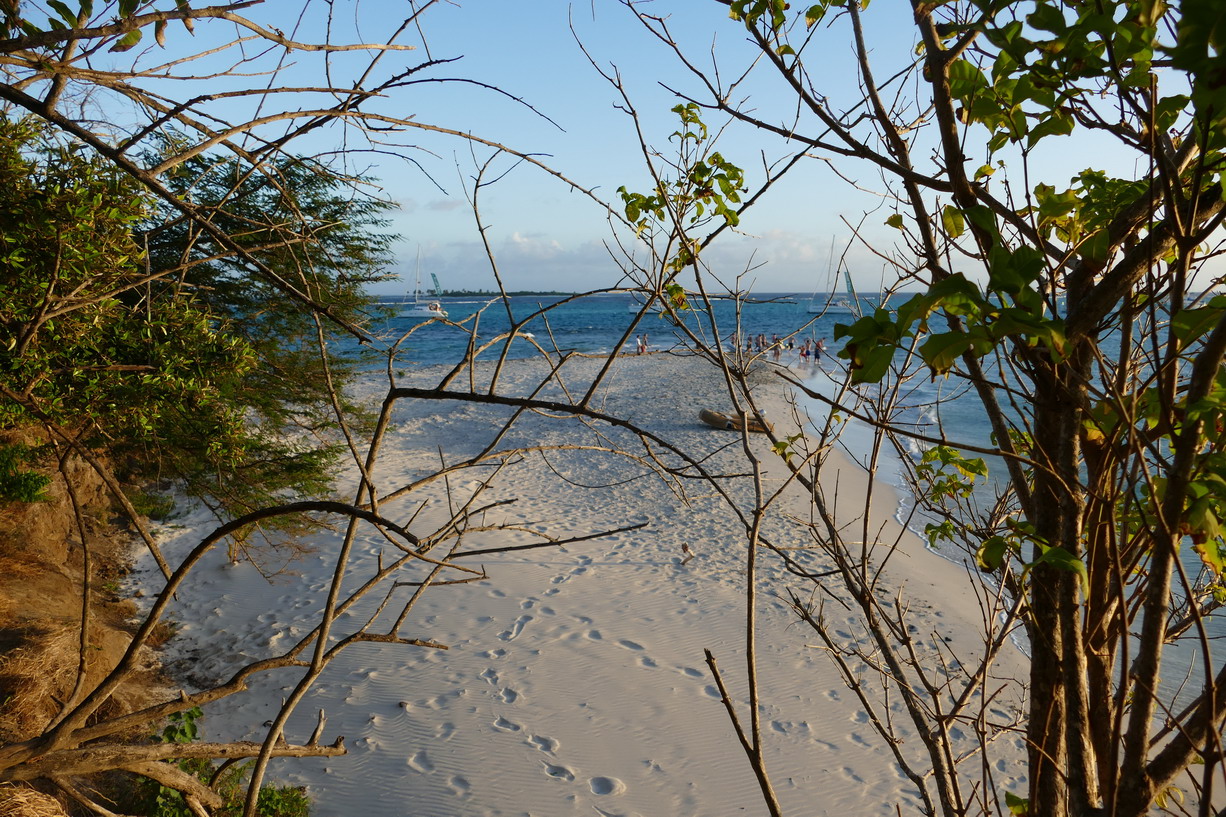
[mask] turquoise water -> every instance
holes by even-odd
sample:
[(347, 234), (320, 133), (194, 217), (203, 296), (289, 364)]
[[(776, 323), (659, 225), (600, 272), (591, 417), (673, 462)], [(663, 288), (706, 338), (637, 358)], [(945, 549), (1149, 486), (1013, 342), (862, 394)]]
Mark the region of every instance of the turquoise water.
[[(461, 328), (434, 322), (415, 330), (403, 345), (400, 362), (425, 364), (454, 362), (468, 344), (468, 328), (476, 324), (479, 343), (490, 340), (509, 329), (512, 321), (528, 321), (519, 331), (533, 333), (537, 342), (547, 349), (604, 355), (614, 350), (637, 316), (630, 311), (634, 300), (626, 293), (589, 296), (570, 300), (560, 296), (514, 296), (504, 303), (473, 298), (446, 298), (441, 301), (451, 320), (465, 325)], [(740, 304), (740, 330), (744, 335), (802, 333), (802, 337), (824, 337), (829, 345), (836, 320), (848, 323), (848, 315), (817, 317), (808, 313), (809, 296), (775, 293), (754, 296), (752, 300)], [(652, 350), (667, 350), (681, 342), (682, 332), (667, 318), (651, 311), (640, 318), (627, 340), (621, 344), (622, 351), (635, 351), (635, 335), (646, 333)], [(737, 328), (738, 305), (730, 300), (713, 301), (713, 316), (722, 340), (727, 340)], [(695, 333), (709, 343), (713, 338), (711, 321), (705, 312), (693, 311), (677, 313)], [(374, 328), (381, 337), (392, 338), (407, 332), (420, 322), (416, 319), (396, 317)], [(511, 357), (526, 357), (535, 353), (531, 345), (518, 338), (512, 344)], [(488, 353), (491, 358), (500, 354), (500, 349)]]

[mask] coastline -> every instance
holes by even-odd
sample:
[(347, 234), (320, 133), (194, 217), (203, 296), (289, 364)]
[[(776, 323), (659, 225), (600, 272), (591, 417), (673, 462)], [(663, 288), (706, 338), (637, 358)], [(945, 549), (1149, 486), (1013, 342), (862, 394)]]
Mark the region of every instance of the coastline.
[[(646, 527), (564, 547), (490, 556), (482, 562), (490, 581), (429, 589), (414, 610), (406, 636), (445, 642), (448, 651), (360, 643), (339, 659), (290, 721), (288, 738), (305, 739), (321, 706), (329, 711), (325, 742), (344, 734), (349, 756), (275, 763), (270, 776), (311, 790), (315, 817), (328, 815), (693, 814), (762, 813), (761, 796), (703, 659), (704, 647), (714, 651), (735, 699), (746, 698), (742, 658), (745, 548), (743, 524), (706, 485), (684, 479), (670, 483), (650, 473), (640, 460), (593, 449), (628, 442), (621, 433), (527, 415), (505, 443), (557, 447), (508, 464), (488, 493), (488, 520), (513, 524), (518, 530), (472, 534), (469, 547), (539, 541), (534, 529), (562, 539), (647, 521)], [(788, 814), (890, 814), (919, 804), (853, 697), (778, 595), (784, 576), (771, 564), (758, 576), (758, 655), (766, 763)], [(260, 657), (308, 628), (331, 572), (337, 533), (313, 537), (310, 553), (270, 585), (250, 563), (227, 564), (221, 547), (182, 593), (174, 616), (183, 626), (171, 646), (204, 677), (221, 677), (244, 659)], [(618, 358), (608, 389), (597, 394), (592, 405), (705, 455), (703, 465), (715, 473), (737, 473), (742, 437), (700, 424), (698, 408), (728, 409), (721, 378), (703, 361), (658, 353)], [(399, 404), (375, 476), (393, 487), (479, 451), (511, 411), (504, 406), (418, 402)], [(897, 503), (883, 497), (869, 527), (903, 543), (888, 569), (913, 594), (916, 627), (973, 649), (981, 614), (964, 572), (927, 548), (893, 519)], [(291, 672), (252, 683), (252, 693), (208, 710), (202, 727), (209, 736), (256, 739), (293, 681)], [(774, 541), (800, 543), (809, 502), (793, 483), (763, 528)], [(754, 394), (782, 437), (795, 431), (784, 384), (767, 377)], [(840, 496), (862, 496), (869, 476), (835, 451), (822, 480), (837, 479)], [(546, 370), (542, 361), (513, 361), (502, 388), (521, 390)], [(160, 532), (167, 553), (192, 544), (203, 517)], [(384, 544), (373, 536), (360, 541), (351, 573), (369, 572)], [(748, 508), (754, 493), (747, 479), (720, 480), (735, 503)], [(424, 488), (432, 502), (417, 520), (425, 525), (449, 501), (443, 485)], [(575, 360), (572, 385), (578, 389), (602, 361)], [(1025, 678), (1021, 655), (1004, 655), (1000, 675)], [(481, 480), (466, 475), (449, 486), (453, 502)], [(410, 370), (408, 383), (429, 383), (444, 367)], [(385, 388), (373, 375), (357, 396), (377, 399)], [(777, 462), (765, 473), (767, 488), (782, 475)], [(765, 458), (770, 443), (757, 435), (750, 441)], [(390, 515), (408, 520), (417, 504), (410, 504)]]

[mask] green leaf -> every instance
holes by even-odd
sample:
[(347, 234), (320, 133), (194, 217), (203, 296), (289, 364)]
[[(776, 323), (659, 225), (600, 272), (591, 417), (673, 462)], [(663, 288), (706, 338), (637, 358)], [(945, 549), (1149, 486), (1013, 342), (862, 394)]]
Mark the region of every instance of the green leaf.
[(903, 229), (903, 215), (896, 213), (886, 219), (885, 224), (896, 229)]
[(1032, 28), (1059, 34), (1064, 32), (1069, 27), (1063, 14), (1059, 9), (1051, 5), (1044, 4), (1038, 6), (1034, 12), (1028, 16), (1027, 21)]
[(142, 40), (142, 33), (140, 29), (136, 29), (126, 34), (109, 49), (110, 52), (125, 52), (136, 46)]
[(956, 239), (962, 235), (965, 231), (965, 220), (961, 211), (953, 205), (946, 205), (942, 212), (942, 223), (945, 230), (951, 239)]
[(1137, 17), (1138, 21), (1142, 26), (1149, 27), (1156, 26), (1161, 17), (1167, 12), (1167, 3), (1163, 0), (1134, 0), (1137, 8)]
[(976, 552), (975, 557), (978, 568), (985, 572), (994, 572), (1002, 567), (1006, 557), (1013, 548), (1008, 540), (1000, 536), (993, 536), (983, 542)]
[(966, 332), (949, 332), (932, 335), (921, 345), (919, 351), (925, 362), (935, 374), (945, 374), (951, 369), (961, 355), (970, 348), (972, 339)]
[(1036, 560), (1035, 564), (1045, 564), (1060, 570), (1076, 574), (1081, 585), (1083, 593), (1088, 594), (1089, 590), (1088, 572), (1085, 562), (1061, 547), (1051, 547), (1046, 549), (1040, 557)]
[(1018, 796), (1006, 790), (1005, 795), (1005, 802), (1006, 806), (1010, 812), (1018, 817), (1023, 817), (1029, 813), (1029, 800)]
[(805, 14), (805, 22), (807, 29), (820, 22), (824, 17), (826, 13), (826, 7), (823, 3), (809, 7)]
[(1181, 347), (1185, 348), (1192, 343), (1206, 335), (1221, 319), (1223, 315), (1223, 309), (1211, 306), (1180, 310), (1171, 317), (1171, 331), (1180, 342)]
[(1226, 578), (1226, 545), (1221, 538), (1212, 538), (1193, 546), (1193, 550), (1201, 557), (1203, 563), (1208, 567), (1220, 578)]
[(47, 4), (58, 13), (63, 20), (71, 27), (75, 27), (77, 22), (77, 15), (70, 10), (64, 3), (59, 0), (47, 0)]
[(965, 103), (986, 91), (991, 87), (984, 72), (965, 59), (954, 60), (950, 65), (948, 75), (951, 96)]
[(890, 346), (878, 346), (853, 362), (852, 380), (856, 383), (876, 383), (881, 381), (888, 371), (894, 356), (894, 348)]
[(1041, 120), (1038, 124), (1031, 128), (1027, 136), (1028, 146), (1032, 147), (1047, 136), (1056, 135), (1067, 135), (1073, 131), (1075, 123), (1073, 117), (1062, 110), (1056, 110), (1051, 115)]

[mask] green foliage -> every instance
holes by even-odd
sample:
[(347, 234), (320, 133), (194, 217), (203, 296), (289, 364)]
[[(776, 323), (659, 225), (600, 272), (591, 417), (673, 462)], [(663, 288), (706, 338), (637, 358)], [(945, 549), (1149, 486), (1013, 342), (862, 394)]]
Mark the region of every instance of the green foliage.
[(198, 706), (182, 712), (172, 713), (168, 718), (168, 722), (161, 732), (160, 741), (166, 743), (173, 743), (184, 744), (196, 741), (199, 737), (199, 730), (196, 721), (204, 715), (202, 711)]
[(72, 429), (89, 444), (107, 447), (119, 454), (138, 454), (151, 465), (173, 459), (188, 472), (227, 472), (242, 464), (255, 441), (246, 427), (244, 407), (233, 400), (239, 385), (251, 375), (256, 361), (252, 349), (190, 295), (160, 296), (148, 280), (132, 230), (150, 214), (147, 198), (134, 184), (78, 145), (54, 143), (28, 123), (0, 122), (0, 309), (0, 386), (19, 398), (0, 403), (0, 427), (13, 428), (38, 420)]
[(951, 446), (940, 445), (931, 447), (925, 451), (916, 467), (917, 476), (924, 482), (929, 496), (934, 499), (940, 500), (948, 498), (968, 498), (973, 492), (976, 479), (988, 477), (988, 468), (983, 458), (967, 458)]
[[(367, 284), (387, 280), (392, 236), (384, 231), (388, 203), (355, 194), (351, 181), (312, 161), (289, 158), (269, 161), (255, 168), (232, 159), (198, 156), (174, 168), (164, 179), (169, 188), (209, 215), (210, 221), (272, 270), (346, 321), (362, 323), (374, 308), (373, 299), (363, 291)], [(248, 344), (257, 364), (236, 389), (234, 398), (275, 426), (293, 422), (315, 428), (330, 411), (325, 364), (342, 383), (352, 372), (352, 362), (333, 353), (321, 355), (317, 341), (320, 333), (331, 346), (340, 331), (329, 321), (318, 322), (314, 315), (190, 223), (169, 209), (154, 214), (147, 237), (153, 271), (168, 273), (162, 284), (168, 291), (188, 286), (208, 313), (224, 321), (228, 331)], [(276, 390), (266, 387), (270, 378), (277, 382)]]
[[(223, 804), (211, 813), (216, 817), (239, 817), (242, 813), (249, 764), (236, 764), (221, 770), (210, 760), (190, 759), (176, 762), (180, 768), (214, 789), (223, 798)], [(193, 813), (180, 793), (148, 778), (142, 778), (133, 793), (133, 801), (126, 807), (148, 817), (193, 817)], [(256, 812), (259, 817), (308, 817), (311, 802), (301, 787), (263, 786), (259, 792)], [(199, 707), (169, 716), (167, 724), (155, 739), (164, 743), (189, 744), (199, 739), (198, 719), (203, 716)]]
[(173, 514), (175, 509), (175, 503), (172, 496), (144, 489), (133, 489), (125, 491), (127, 498), (137, 513), (157, 521), (163, 521), (170, 518)]
[(37, 502), (46, 499), (45, 489), (50, 483), (50, 478), (34, 471), (27, 470), (23, 467), (34, 462), (35, 456), (34, 450), (24, 444), (0, 445), (0, 503), (11, 502)]
[(804, 439), (804, 433), (796, 433), (785, 438), (773, 444), (773, 450), (788, 463), (790, 464), (796, 452), (793, 450), (796, 442)]
[[(78, 144), (57, 142), (30, 122), (0, 122), (0, 386), (19, 398), (0, 402), (0, 429), (43, 421), (73, 430), (86, 444), (108, 448), (135, 474), (182, 478), (189, 492), (208, 497), (225, 513), (238, 514), (292, 495), (321, 496), (330, 490), (329, 470), (339, 449), (326, 432), (332, 409), (328, 385), (342, 386), (354, 371), (352, 362), (321, 351), (317, 340), (334, 341), (334, 330), (234, 258), (175, 213), (161, 209), (131, 180)], [(371, 303), (362, 286), (381, 277), (390, 237), (377, 231), (384, 204), (354, 198), (339, 177), (305, 161), (268, 162), (260, 172), (200, 155), (169, 175), (167, 183), (210, 213), (213, 221), (285, 278), (345, 319), (358, 320)]]
[(1221, 147), (1223, 142), (1220, 127), (1226, 119), (1226, 7), (1216, 0), (1183, 0), (1181, 4), (1176, 43), (1167, 50), (1174, 66), (1187, 74), (1192, 83), (1191, 99), (1198, 111), (1205, 112), (1201, 124), (1211, 135), (1213, 147)]
[[(880, 309), (850, 325), (835, 324), (835, 339), (846, 339), (839, 355), (850, 361), (855, 382), (879, 382), (887, 373), (896, 351), (918, 343), (919, 354), (935, 376), (947, 374), (965, 353), (981, 358), (995, 352), (1003, 341), (1011, 340), (1029, 347), (1044, 348), (1054, 360), (1063, 357), (1066, 347), (1063, 319), (1050, 313), (1034, 284), (1043, 266), (1042, 259), (1032, 248), (1022, 245), (1012, 251), (997, 247), (990, 255), (990, 285), (987, 293), (960, 274), (950, 275), (924, 292), (911, 297), (892, 312)], [(959, 317), (962, 325), (936, 332), (929, 323), (935, 314)]]
[(717, 222), (734, 228), (740, 223), (737, 210), (745, 184), (744, 172), (710, 147), (707, 127), (702, 121), (698, 104), (676, 105), (672, 110), (681, 120), (681, 127), (669, 137), (678, 143), (681, 158), (676, 166), (676, 179), (660, 178), (654, 191), (648, 194), (631, 192), (624, 185), (618, 189), (626, 217), (634, 226), (638, 234), (649, 238), (664, 237), (676, 242), (677, 248), (668, 264), (669, 271), (678, 272), (695, 262), (700, 249), (697, 243), (686, 236), (686, 232)]

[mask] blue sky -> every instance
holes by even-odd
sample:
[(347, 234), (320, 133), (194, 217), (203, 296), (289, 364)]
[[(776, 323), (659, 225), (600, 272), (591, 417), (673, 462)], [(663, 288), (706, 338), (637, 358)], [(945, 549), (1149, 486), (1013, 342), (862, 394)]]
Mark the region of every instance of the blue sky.
[[(650, 145), (667, 154), (677, 119), (669, 110), (680, 101), (674, 91), (705, 97), (692, 75), (615, 0), (434, 2), (421, 18), (422, 37), (414, 30), (400, 41), (417, 49), (385, 55), (375, 73), (383, 77), (430, 58), (457, 60), (414, 76), (448, 81), (413, 84), (369, 103), (366, 109), (475, 135), (528, 153), (617, 207), (619, 185), (646, 192), (650, 186), (633, 121), (621, 109), (620, 95), (587, 60), (620, 73)], [(808, 292), (829, 287), (828, 258), (832, 241), (861, 290), (876, 290), (883, 281), (883, 261), (854, 237), (850, 225), (862, 225), (862, 238), (889, 253), (898, 234), (883, 224), (892, 211), (873, 168), (839, 158), (836, 173), (818, 156), (806, 161), (747, 215), (737, 233), (726, 233), (704, 253), (708, 265), (726, 282), (749, 269), (742, 282), (760, 292)], [(419, 248), (424, 272), (435, 272), (446, 288), (495, 288), (467, 195), (475, 167), (494, 152), (455, 137), (419, 131), (388, 137), (332, 128), (301, 142), (296, 149), (326, 152), (345, 147), (374, 148), (348, 157), (348, 168), (376, 180), (381, 193), (399, 205), (390, 226), (402, 236), (393, 271), (404, 279), (378, 286), (376, 292), (401, 293), (410, 282)], [(491, 173), (502, 178), (481, 192), (479, 204), (489, 243), (507, 288), (579, 290), (619, 284), (621, 273), (608, 250), (615, 236), (604, 208), (541, 170), (502, 158)], [(714, 0), (651, 0), (636, 7), (667, 19), (684, 52), (705, 69), (717, 60), (723, 82), (741, 73), (754, 57), (742, 28)], [(252, 17), (306, 40), (318, 36), (329, 8), (335, 41), (380, 41), (405, 15), (405, 0), (364, 0), (350, 4), (311, 3), (302, 17), (284, 16), (293, 5), (274, 2), (248, 10)], [(821, 92), (837, 107), (860, 98), (847, 25), (840, 22), (819, 28), (805, 58)], [(886, 78), (913, 59), (915, 42), (908, 3), (878, 0), (864, 12), (877, 77)], [(1111, 171), (1131, 175), (1134, 160), (1078, 135), (1032, 157), (1031, 184), (1041, 179), (1060, 186), (1086, 166), (1116, 165)], [(796, 148), (761, 132), (732, 128), (721, 136), (717, 147), (726, 158), (745, 169), (751, 189), (763, 179), (762, 165)], [(764, 64), (737, 90), (766, 120), (783, 123), (796, 116), (796, 99)], [(281, 68), (281, 84), (319, 84), (318, 56), (298, 51)], [(368, 54), (334, 56), (331, 81), (343, 86), (368, 62)], [(178, 26), (171, 31), (168, 54), (231, 33), (224, 22), (190, 40)], [(208, 80), (209, 92), (270, 82), (250, 69), (273, 67), (257, 61), (232, 80)], [(242, 103), (227, 101), (218, 112), (232, 119)], [(714, 130), (723, 122), (711, 113), (706, 122)], [(625, 247), (635, 242), (622, 230), (619, 237)], [(218, 67), (233, 59), (227, 56), (212, 58)], [(303, 94), (303, 107), (319, 105)], [(802, 117), (803, 130), (818, 130)]]
[[(660, 83), (687, 90), (694, 84), (671, 54), (644, 31), (620, 3), (600, 1), (577, 5), (546, 0), (530, 4), (487, 2), (441, 9), (425, 23), (431, 55), (464, 55), (452, 72), (492, 83), (530, 103), (559, 126), (548, 123), (521, 106), (477, 89), (434, 88), (414, 97), (424, 105), (422, 117), (458, 130), (469, 130), (524, 151), (545, 154), (542, 160), (616, 205), (618, 186), (647, 192), (649, 184), (632, 119), (619, 109), (621, 97), (584, 57), (576, 35), (598, 65), (619, 70), (652, 145), (665, 152), (677, 122), (670, 109), (681, 101)], [(602, 208), (534, 168), (523, 166), (482, 194), (481, 211), (508, 287), (573, 289), (618, 282), (619, 273), (606, 248), (611, 233)], [(748, 277), (759, 291), (806, 291), (826, 287), (830, 241), (846, 244), (851, 235), (839, 216), (858, 221), (865, 208), (879, 205), (858, 194), (815, 161), (748, 215), (739, 234), (727, 234), (708, 250), (708, 262), (728, 278), (754, 264), (761, 265)], [(472, 176), (473, 160), (464, 146), (452, 144), (434, 165), (446, 196), (416, 172), (396, 173), (391, 165), (378, 171), (404, 180), (395, 197), (404, 210), (395, 223), (409, 247), (422, 246), (424, 269), (436, 271), (447, 287), (491, 287), (493, 279), (474, 232), (474, 222), (459, 176)], [(743, 33), (721, 5), (689, 2), (648, 4), (654, 13), (672, 13), (670, 24), (698, 57), (709, 55), (713, 42), (730, 65), (750, 59)], [(763, 149), (772, 159), (786, 150), (777, 141), (757, 134), (726, 133), (717, 146), (727, 158), (745, 169), (751, 185), (760, 180)], [(855, 264), (857, 283), (875, 288), (880, 262), (873, 269)], [(903, 57), (910, 53), (910, 32), (903, 26), (890, 26), (905, 38)], [(410, 266), (416, 251), (401, 253)], [(713, 128), (721, 122), (712, 114), (707, 123)]]

